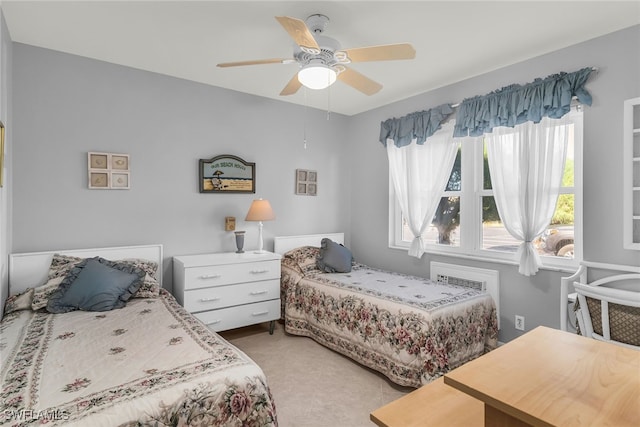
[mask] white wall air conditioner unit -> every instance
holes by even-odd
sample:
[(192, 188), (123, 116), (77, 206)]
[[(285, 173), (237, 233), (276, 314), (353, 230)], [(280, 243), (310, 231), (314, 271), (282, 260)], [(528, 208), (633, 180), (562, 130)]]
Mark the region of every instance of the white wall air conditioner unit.
[(430, 279), (434, 281), (439, 281), (447, 283), (473, 287), (484, 290), (490, 294), (494, 300), (496, 307), (498, 326), (500, 329), (500, 309), (499, 286), (499, 272), (496, 270), (483, 269), (459, 265), (436, 262), (430, 262)]

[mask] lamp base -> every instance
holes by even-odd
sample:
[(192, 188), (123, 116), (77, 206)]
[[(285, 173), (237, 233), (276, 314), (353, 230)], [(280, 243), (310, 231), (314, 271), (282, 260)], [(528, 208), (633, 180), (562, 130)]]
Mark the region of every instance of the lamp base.
[(266, 252), (263, 249), (263, 225), (262, 221), (259, 221), (259, 238), (258, 245), (259, 243), (258, 250), (254, 253), (258, 253), (258, 254)]

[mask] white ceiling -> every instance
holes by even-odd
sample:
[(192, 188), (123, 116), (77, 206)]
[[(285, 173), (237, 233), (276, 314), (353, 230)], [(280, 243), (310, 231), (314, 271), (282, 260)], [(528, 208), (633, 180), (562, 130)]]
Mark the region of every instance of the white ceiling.
[[(288, 1), (150, 1), (53, 1), (1, 0), (1, 6), (13, 41), (83, 56), (261, 96), (285, 101), (351, 115), (371, 109), (640, 23), (640, 1), (465, 1)], [(408, 42), (417, 50), (415, 60), (359, 63), (349, 66), (382, 84), (384, 89), (372, 96), (367, 96), (340, 82), (323, 91), (300, 90), (296, 95), (281, 98), (280, 92), (297, 70), (297, 64), (274, 64), (218, 69), (216, 63), (292, 56), (294, 42), (273, 17), (283, 15), (303, 19), (317, 12), (331, 18), (324, 35), (335, 38), (346, 48)]]

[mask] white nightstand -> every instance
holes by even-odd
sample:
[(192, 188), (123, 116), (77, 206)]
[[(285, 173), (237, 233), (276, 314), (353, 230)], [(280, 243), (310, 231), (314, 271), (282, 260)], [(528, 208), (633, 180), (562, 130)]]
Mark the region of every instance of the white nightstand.
[(181, 305), (215, 331), (221, 331), (268, 321), (270, 322), (270, 331), (272, 335), (276, 320), (280, 318), (280, 255), (268, 252), (259, 253), (246, 252), (241, 254), (235, 253), (220, 253), (179, 256), (173, 257), (173, 279), (174, 295)]

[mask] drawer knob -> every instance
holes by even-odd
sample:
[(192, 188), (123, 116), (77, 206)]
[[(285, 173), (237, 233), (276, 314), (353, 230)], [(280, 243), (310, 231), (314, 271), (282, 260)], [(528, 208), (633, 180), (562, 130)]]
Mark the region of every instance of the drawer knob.
[(221, 322), (221, 319), (217, 319), (219, 320), (217, 320), (212, 321), (206, 324), (211, 325), (217, 324)]
[(263, 274), (268, 272), (270, 270), (251, 270), (250, 273), (253, 274)]
[(215, 275), (203, 275), (199, 277), (202, 279), (216, 279), (221, 277), (221, 275), (213, 274)]
[(252, 313), (252, 316), (260, 316), (265, 315), (269, 313), (268, 311), (263, 311), (259, 312), (256, 312)]
[(203, 302), (209, 302), (216, 301), (220, 300), (220, 297), (212, 297), (208, 298), (201, 298), (200, 301)]
[(260, 291), (256, 291), (250, 292), (250, 295), (260, 295), (268, 293), (268, 291), (267, 290), (264, 290)]

